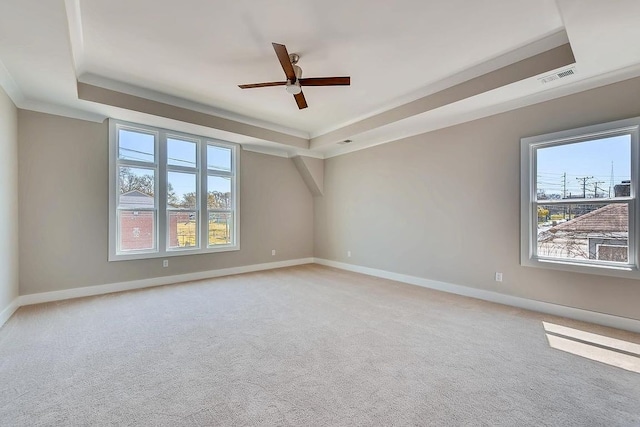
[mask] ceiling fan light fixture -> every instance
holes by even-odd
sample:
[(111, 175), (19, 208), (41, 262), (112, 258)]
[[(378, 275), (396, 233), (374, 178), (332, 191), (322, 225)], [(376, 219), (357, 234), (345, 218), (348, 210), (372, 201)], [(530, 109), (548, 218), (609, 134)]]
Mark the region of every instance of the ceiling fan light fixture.
[(299, 81), (296, 81), (296, 82), (292, 84), (288, 81), (286, 85), (286, 91), (291, 94), (295, 95), (300, 94), (302, 90)]

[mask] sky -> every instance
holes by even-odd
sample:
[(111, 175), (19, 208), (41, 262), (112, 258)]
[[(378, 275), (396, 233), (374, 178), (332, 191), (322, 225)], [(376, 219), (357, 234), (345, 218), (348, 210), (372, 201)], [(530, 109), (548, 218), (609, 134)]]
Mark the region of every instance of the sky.
[[(148, 162), (154, 162), (154, 135), (119, 129), (119, 158)], [(168, 138), (167, 143), (168, 165), (192, 167), (196, 167), (196, 155), (197, 143), (190, 141)], [(169, 171), (167, 179), (179, 199), (185, 194), (196, 190), (196, 181), (195, 174), (181, 172)], [(227, 171), (231, 170), (231, 150), (227, 148), (207, 145), (207, 163), (209, 169)], [(208, 176), (208, 191), (230, 192), (230, 180), (226, 178)], [(139, 167), (131, 170), (138, 175), (142, 175), (146, 173), (153, 174), (151, 170), (147, 172)]]
[[(544, 190), (547, 195), (563, 193), (564, 174), (566, 173), (566, 195), (582, 197), (583, 191), (582, 178), (589, 177), (586, 181), (586, 189), (587, 197), (593, 197), (595, 184), (598, 183), (598, 193), (602, 198), (603, 194), (608, 195), (611, 184), (611, 173), (613, 164), (614, 185), (618, 184), (623, 180), (629, 180), (631, 167), (630, 138), (629, 134), (584, 142), (562, 145), (537, 149), (537, 191)], [(611, 195), (613, 198), (613, 188), (611, 188)]]

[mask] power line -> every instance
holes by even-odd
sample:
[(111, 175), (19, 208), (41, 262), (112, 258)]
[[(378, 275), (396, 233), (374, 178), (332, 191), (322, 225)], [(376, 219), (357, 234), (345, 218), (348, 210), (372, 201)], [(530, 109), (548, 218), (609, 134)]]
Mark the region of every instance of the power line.
[[(130, 148), (120, 147), (120, 151), (125, 151), (144, 155), (153, 158), (154, 154), (155, 153), (151, 153), (139, 150), (132, 149)], [(172, 160), (177, 162), (181, 162), (195, 167), (195, 162), (190, 160), (186, 160), (173, 157), (167, 157), (168, 160)], [(145, 162), (149, 162), (149, 160), (144, 158), (135, 157), (128, 154), (127, 158), (131, 160), (136, 160)]]
[(575, 179), (582, 182), (583, 196), (582, 199), (586, 198), (586, 191), (587, 181), (594, 178), (592, 177), (594, 176), (590, 176), (588, 177), (581, 177)]
[[(607, 182), (604, 181), (597, 181), (593, 183), (594, 185), (594, 198), (598, 198), (598, 194), (599, 184), (603, 184)], [(601, 187), (600, 189), (602, 189)]]

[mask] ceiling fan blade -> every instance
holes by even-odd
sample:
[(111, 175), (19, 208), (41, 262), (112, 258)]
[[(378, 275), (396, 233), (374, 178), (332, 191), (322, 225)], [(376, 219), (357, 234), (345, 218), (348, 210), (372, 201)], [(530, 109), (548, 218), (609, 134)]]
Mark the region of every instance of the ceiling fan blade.
[(293, 84), (296, 80), (296, 75), (290, 60), (288, 52), (285, 45), (274, 43), (272, 43), (274, 49), (285, 74), (287, 79)]
[(307, 108), (307, 105), (306, 100), (303, 93), (301, 92), (293, 96), (295, 99), (300, 110), (301, 109)]
[(277, 86), (286, 85), (286, 82), (267, 82), (263, 83), (247, 84), (241, 85), (237, 85), (242, 89), (257, 88), (264, 87)]
[(298, 80), (302, 86), (329, 86), (350, 85), (350, 77), (320, 77), (316, 78), (302, 78)]

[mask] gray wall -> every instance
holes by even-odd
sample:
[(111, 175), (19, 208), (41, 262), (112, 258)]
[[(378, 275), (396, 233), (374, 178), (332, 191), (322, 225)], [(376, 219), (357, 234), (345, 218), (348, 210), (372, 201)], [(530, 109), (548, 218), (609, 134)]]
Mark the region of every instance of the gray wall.
[[(519, 265), (520, 241), (519, 220), (520, 138), (640, 115), (640, 78), (628, 81), (395, 142), (325, 160), (324, 197), (315, 198), (315, 256), (322, 258), (488, 290), (526, 298), (632, 318), (640, 319), (640, 281), (523, 267)], [(504, 283), (496, 283), (493, 276), (496, 271), (504, 272)], [(352, 258), (345, 257), (348, 250), (352, 252)]]
[(17, 150), (18, 139), (17, 134), (17, 109), (1, 87), (0, 90), (0, 196), (3, 206), (0, 216), (0, 314), (18, 295), (18, 223), (19, 219), (18, 210), (18, 173)]
[[(241, 155), (240, 197), (241, 213), (241, 251), (172, 257), (167, 268), (163, 268), (161, 259), (108, 262), (108, 123), (99, 124), (28, 111), (20, 110), (18, 114), (19, 155), (20, 271), (20, 295), (217, 269), (313, 256), (313, 201), (310, 193), (291, 160), (244, 151)], [(277, 256), (271, 256), (271, 249), (277, 249)]]
[[(640, 319), (640, 285), (637, 281), (522, 267), (519, 263), (519, 138), (640, 115), (640, 78), (334, 158), (325, 161), (324, 196), (313, 199), (291, 160), (243, 151), (241, 161), (241, 251), (170, 258), (170, 268), (162, 268), (160, 259), (107, 263), (108, 209), (108, 158), (107, 125), (20, 110), (18, 114), (19, 215), (15, 203), (15, 108), (4, 94), (0, 92), (0, 172), (0, 196), (7, 200), (6, 221), (0, 223), (0, 248), (2, 259), (0, 286), (0, 310), (15, 298), (17, 230), (16, 221), (19, 216), (20, 246), (19, 251), (20, 295), (314, 256), (631, 318)], [(494, 271), (504, 272), (503, 284), (494, 281)], [(278, 256), (271, 257), (271, 248), (278, 250)]]

